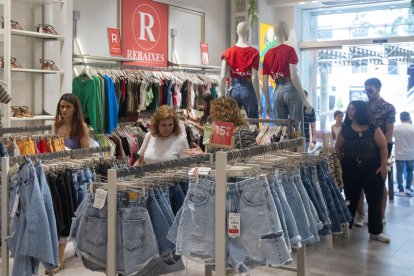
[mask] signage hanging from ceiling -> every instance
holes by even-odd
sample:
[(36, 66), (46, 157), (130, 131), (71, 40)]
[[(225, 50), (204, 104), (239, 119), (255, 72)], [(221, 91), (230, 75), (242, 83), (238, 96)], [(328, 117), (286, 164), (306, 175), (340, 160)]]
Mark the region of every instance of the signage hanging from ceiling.
[(168, 5), (150, 0), (122, 0), (122, 49), (123, 57), (138, 60), (133, 62), (128, 63), (128, 65), (134, 65), (154, 67), (167, 67), (168, 61)]

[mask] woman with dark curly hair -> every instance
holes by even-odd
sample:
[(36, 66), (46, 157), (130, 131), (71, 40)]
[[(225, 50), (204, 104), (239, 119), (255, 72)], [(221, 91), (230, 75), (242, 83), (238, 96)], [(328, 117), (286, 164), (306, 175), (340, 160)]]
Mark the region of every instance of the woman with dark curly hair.
[[(236, 128), (233, 134), (235, 144), (234, 149), (241, 149), (251, 147), (257, 145), (255, 137), (252, 131), (250, 130), (246, 121), (242, 116), (239, 108), (236, 101), (232, 98), (227, 96), (223, 96), (211, 101), (211, 109), (210, 116), (211, 122), (217, 121), (222, 122), (229, 122), (234, 124)], [(196, 145), (194, 145), (195, 148), (186, 150), (185, 153), (188, 155), (197, 155), (202, 153), (202, 150)], [(214, 147), (209, 147), (207, 152), (213, 153), (220, 149)]]
[(370, 120), (370, 115), (367, 102), (362, 101), (352, 101), (348, 106), (344, 123), (338, 135), (335, 148), (341, 160), (345, 194), (350, 203), (348, 207), (353, 218), (355, 214), (362, 190), (365, 192), (368, 205), (368, 230), (370, 234), (370, 239), (377, 240), (383, 242), (390, 242), (390, 238), (383, 234), (383, 229), (381, 207), (384, 185), (384, 181), (387, 175), (387, 145), (385, 137), (380, 128), (374, 127)]

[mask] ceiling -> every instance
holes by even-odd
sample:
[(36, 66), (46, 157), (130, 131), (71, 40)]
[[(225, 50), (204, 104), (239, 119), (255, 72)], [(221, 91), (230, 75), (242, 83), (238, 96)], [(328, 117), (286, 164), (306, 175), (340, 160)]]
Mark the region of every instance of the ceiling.
[(282, 7), (293, 6), (304, 9), (330, 8), (337, 8), (341, 7), (342, 8), (346, 7), (355, 8), (356, 6), (361, 7), (367, 7), (375, 5), (375, 6), (382, 5), (386, 5), (407, 4), (411, 1), (407, 0), (266, 0), (268, 5), (275, 7)]

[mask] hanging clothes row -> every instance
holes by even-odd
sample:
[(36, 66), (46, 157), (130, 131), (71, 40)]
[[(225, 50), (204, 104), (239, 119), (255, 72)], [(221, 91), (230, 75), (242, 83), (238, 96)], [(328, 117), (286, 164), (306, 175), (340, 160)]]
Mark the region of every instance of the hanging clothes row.
[(57, 152), (65, 150), (64, 141), (63, 137), (55, 135), (31, 135), (29, 136), (21, 136), (2, 138), (2, 141), (0, 143), (0, 153), (1, 157), (8, 156), (12, 157), (22, 155), (31, 155), (45, 153)]
[[(58, 167), (63, 171), (84, 166), (86, 161), (103, 162), (99, 157), (90, 157), (80, 160), (63, 160), (57, 165), (55, 159), (85, 156), (108, 151), (108, 148), (92, 148), (35, 155), (17, 156), (9, 160), (12, 166), (8, 168), (9, 158), (2, 158), (2, 168), (6, 168), (6, 171), (2, 171), (2, 191), (8, 190), (8, 193), (2, 193), (2, 230), (6, 229), (5, 239), (7, 246), (3, 245), (6, 250), (2, 250), (2, 264), (8, 275), (8, 248), (14, 258), (12, 275), (27, 276), (37, 274), (39, 263), (42, 262), (46, 269), (52, 269), (58, 266), (59, 262), (58, 243), (58, 237), (64, 230), (69, 231), (71, 216), (69, 209), (73, 200), (69, 201), (69, 196), (74, 191), (78, 194), (75, 187), (81, 187), (80, 182), (74, 181), (75, 175), (56, 176), (54, 181), (44, 171), (52, 171), (57, 172)], [(75, 182), (77, 186), (68, 188), (67, 180)], [(84, 179), (80, 176), (80, 181)]]
[(138, 113), (145, 112), (153, 113), (160, 105), (166, 104), (174, 108), (201, 108), (202, 104), (202, 95), (208, 91), (213, 95), (218, 95), (219, 76), (206, 74), (195, 74), (180, 72), (156, 71), (139, 71), (107, 69), (96, 69), (90, 68), (83, 70), (81, 74), (73, 79), (73, 93), (80, 99), (85, 118), (87, 118), (94, 129), (100, 133), (104, 132), (109, 133), (117, 126), (118, 118), (127, 118), (131, 116), (136, 120)]

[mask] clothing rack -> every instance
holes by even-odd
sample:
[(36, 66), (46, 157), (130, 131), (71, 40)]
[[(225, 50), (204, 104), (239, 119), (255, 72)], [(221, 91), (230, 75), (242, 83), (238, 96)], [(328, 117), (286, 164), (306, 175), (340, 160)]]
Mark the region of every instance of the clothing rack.
[(288, 137), (290, 138), (293, 132), (293, 127), (296, 126), (297, 126), (297, 121), (293, 119), (261, 119), (253, 118), (249, 118), (246, 120), (250, 123), (264, 123), (264, 124), (268, 123), (278, 125), (287, 125), (288, 129)]
[[(296, 138), (298, 139), (286, 140), (275, 143), (238, 150), (232, 150), (225, 152), (216, 152), (216, 170), (215, 177), (216, 181), (215, 190), (215, 275), (222, 276), (227, 275), (226, 267), (227, 259), (226, 236), (226, 214), (227, 174), (226, 168), (228, 163), (240, 159), (259, 155), (280, 150), (292, 149), (303, 146), (304, 138)], [(306, 275), (306, 261), (305, 257), (306, 253), (306, 246), (304, 245), (298, 250), (297, 261), (297, 268), (281, 266), (276, 269), (280, 269), (297, 272), (297, 276), (302, 276)], [(212, 275), (211, 271), (212, 267), (207, 265), (205, 275), (208, 276)]]
[(212, 154), (206, 154), (198, 156), (159, 162), (151, 164), (147, 164), (140, 167), (134, 167), (115, 169), (108, 169), (108, 193), (107, 197), (108, 203), (108, 227), (107, 232), (108, 236), (107, 245), (107, 267), (106, 274), (109, 276), (116, 276), (116, 247), (117, 249), (116, 240), (116, 230), (117, 220), (116, 216), (117, 208), (117, 180), (119, 177), (134, 176), (138, 176), (145, 173), (174, 168), (196, 164), (200, 162), (207, 162), (212, 163)]
[[(25, 158), (32, 159), (46, 160), (50, 160), (62, 158), (69, 158), (80, 157), (96, 153), (102, 153), (110, 151), (110, 147), (95, 147), (97, 148), (77, 149), (68, 151), (47, 153), (35, 155), (30, 155), (15, 157), (3, 157), (1, 161), (1, 177), (2, 193), (1, 197), (2, 211), (2, 222), (1, 220), (2, 231), (1, 235), (2, 239), (1, 256), (2, 263), (1, 266), (1, 275), (9, 275), (9, 252), (8, 247), (6, 241), (5, 241), (9, 234), (8, 231), (9, 223), (8, 206), (9, 200), (8, 196), (9, 184), (9, 174), (10, 168), (9, 164), (13, 164), (17, 163)], [(53, 269), (49, 271), (49, 275), (53, 275)]]
[(52, 125), (40, 125), (38, 126), (34, 126), (16, 127), (4, 128), (0, 128), (0, 135), (5, 134), (22, 133), (27, 132), (46, 131), (51, 131), (52, 129)]

